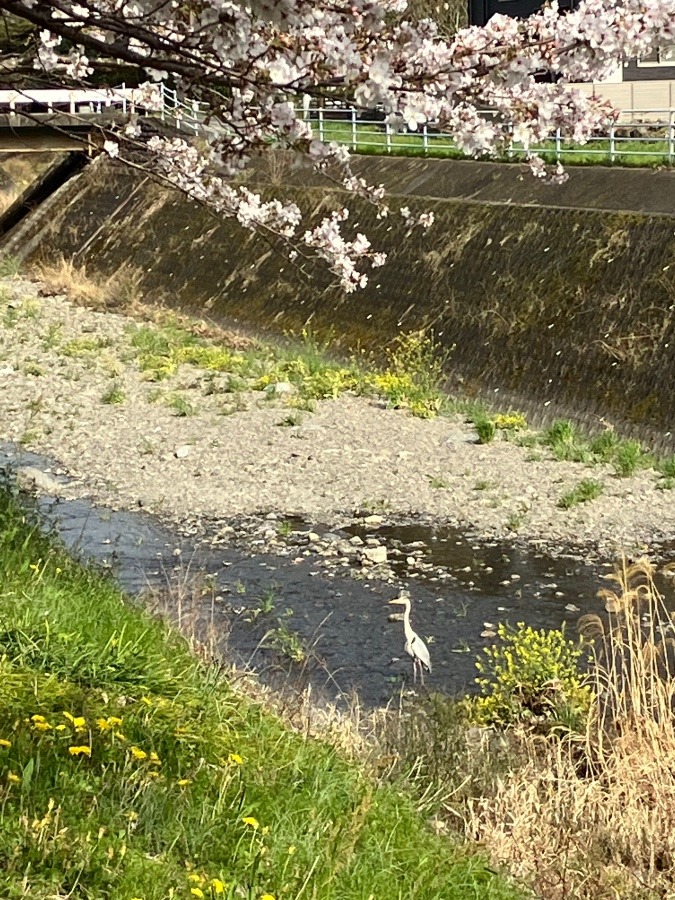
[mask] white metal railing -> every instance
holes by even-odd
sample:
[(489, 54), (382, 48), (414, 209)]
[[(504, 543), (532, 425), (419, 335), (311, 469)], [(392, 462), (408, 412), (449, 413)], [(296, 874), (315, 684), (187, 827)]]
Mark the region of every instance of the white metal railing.
[[(0, 112), (7, 111), (12, 115), (38, 107), (51, 112), (66, 111), (72, 114), (98, 114), (112, 109), (145, 115), (155, 115), (179, 130), (194, 134), (225, 127), (222, 123), (207, 121), (206, 104), (182, 100), (177, 91), (160, 83), (152, 89), (119, 87), (95, 89), (55, 89), (0, 90)], [(453, 139), (429, 122), (417, 131), (397, 131), (385, 121), (381, 113), (359, 110), (344, 103), (327, 101), (324, 105), (315, 107), (306, 101), (297, 112), (310, 124), (318, 140), (346, 145), (354, 152), (432, 156), (462, 155)], [(549, 159), (570, 163), (577, 159), (602, 159), (611, 162), (620, 162), (630, 157), (635, 161), (662, 161), (675, 166), (675, 109), (625, 109), (606, 133), (594, 135), (585, 145), (576, 144), (559, 129), (551, 133), (547, 141), (529, 149), (546, 154)], [(518, 159), (527, 155), (524, 147), (513, 142), (505, 153), (509, 159)]]
[(206, 116), (204, 106), (196, 101), (188, 102), (181, 100), (177, 92), (161, 83), (154, 88), (128, 88), (124, 85), (111, 88), (89, 89), (28, 89), (24, 90), (10, 89), (0, 90), (0, 113), (5, 112), (12, 116), (22, 112), (46, 111), (50, 113), (64, 112), (73, 115), (96, 115), (112, 110), (118, 110), (125, 114), (156, 115), (179, 130), (185, 130), (195, 134), (204, 129)]
[[(529, 148), (559, 162), (572, 162), (576, 159), (606, 160), (611, 163), (633, 158), (635, 162), (665, 162), (675, 166), (675, 109), (628, 109), (622, 111), (618, 121), (605, 132), (593, 135), (584, 146), (576, 143), (560, 129), (552, 131), (548, 140)], [(462, 153), (449, 135), (443, 133), (430, 122), (417, 131), (398, 131), (384, 121), (384, 116), (343, 105), (336, 104), (317, 107), (305, 106), (301, 109), (303, 117), (311, 126), (316, 137), (323, 142), (333, 142), (348, 146), (353, 152), (431, 156), (458, 156)], [(506, 157), (512, 159), (524, 158), (528, 151), (515, 141), (507, 148)]]

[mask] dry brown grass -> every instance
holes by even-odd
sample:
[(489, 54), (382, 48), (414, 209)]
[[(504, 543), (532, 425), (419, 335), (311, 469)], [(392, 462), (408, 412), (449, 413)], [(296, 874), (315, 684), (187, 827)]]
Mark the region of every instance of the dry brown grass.
[(545, 900), (675, 897), (675, 732), (673, 716), (673, 622), (654, 584), (652, 567), (645, 559), (629, 567), (625, 566), (614, 576), (616, 590), (601, 591), (609, 617), (606, 623), (597, 616), (584, 617), (584, 631), (593, 636), (596, 659), (593, 676), (597, 702), (589, 717), (587, 734), (576, 739), (540, 739), (524, 734), (517, 736), (522, 764), (499, 780), (494, 796), (468, 802), (467, 835), (484, 844), (494, 859), (531, 886)]
[(48, 294), (63, 294), (74, 302), (97, 310), (116, 309), (123, 311), (132, 307), (140, 301), (140, 293), (141, 271), (129, 265), (123, 265), (113, 275), (106, 277), (98, 274), (88, 273), (85, 265), (78, 265), (72, 260), (62, 256), (53, 262), (45, 262), (36, 264), (31, 272), (32, 276), (42, 283), (42, 292)]
[(142, 270), (126, 264), (109, 277), (88, 271), (86, 265), (78, 265), (72, 258), (68, 259), (61, 255), (54, 261), (37, 263), (30, 271), (30, 277), (41, 283), (41, 293), (49, 295), (63, 295), (73, 302), (97, 310), (117, 311), (141, 320), (159, 325), (169, 323), (180, 326), (199, 337), (220, 343), (237, 350), (245, 350), (256, 346), (260, 343), (251, 336), (219, 325), (213, 322), (184, 315), (164, 305), (161, 298), (157, 297), (147, 300), (142, 290)]

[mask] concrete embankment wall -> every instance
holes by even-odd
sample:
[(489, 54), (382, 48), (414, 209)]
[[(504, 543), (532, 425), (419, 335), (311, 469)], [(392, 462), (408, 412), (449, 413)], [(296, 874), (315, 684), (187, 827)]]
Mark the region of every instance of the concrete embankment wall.
[[(407, 233), (400, 215), (379, 222), (373, 207), (348, 197), (352, 223), (390, 255), (386, 267), (376, 271), (367, 290), (345, 297), (320, 271), (298, 269), (261, 239), (119, 164), (100, 161), (65, 186), (7, 236), (0, 249), (34, 261), (64, 254), (108, 275), (127, 263), (140, 271), (143, 290), (169, 304), (267, 330), (296, 330), (310, 320), (317, 332), (332, 330), (344, 347), (379, 348), (401, 332), (429, 326), (445, 346), (454, 346), (450, 368), (474, 394), (514, 398), (531, 416), (571, 407), (590, 426), (604, 418), (667, 445), (675, 410), (675, 173), (664, 171), (571, 168), (567, 186), (542, 185), (517, 166), (459, 161), (362, 157), (356, 170), (372, 183), (385, 183), (395, 205), (408, 205), (413, 212), (434, 211), (436, 223), (428, 232)], [(279, 157), (261, 167), (252, 180), (265, 191), (290, 197), (316, 219), (345, 201), (345, 196)]]

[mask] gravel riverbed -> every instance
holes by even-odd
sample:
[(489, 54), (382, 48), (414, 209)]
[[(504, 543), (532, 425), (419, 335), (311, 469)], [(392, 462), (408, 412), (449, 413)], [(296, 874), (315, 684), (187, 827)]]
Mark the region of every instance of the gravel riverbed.
[[(207, 372), (186, 364), (159, 386), (146, 379), (129, 340), (129, 327), (139, 319), (80, 307), (62, 296), (41, 296), (40, 285), (18, 279), (0, 282), (0, 441), (20, 443), (60, 461), (55, 472), (25, 472), (22, 481), (38, 490), (80, 495), (116, 508), (142, 508), (183, 529), (197, 530), (201, 523), (225, 523), (245, 517), (296, 516), (337, 529), (369, 513), (374, 525), (420, 517), (429, 522), (457, 525), (480, 538), (505, 538), (538, 546), (592, 547), (604, 554), (641, 551), (672, 542), (675, 530), (672, 491), (658, 489), (656, 472), (645, 469), (628, 478), (617, 478), (610, 467), (555, 461), (544, 447), (536, 452), (500, 438), (487, 446), (478, 443), (475, 429), (460, 418), (420, 419), (371, 399), (347, 395), (318, 402), (315, 412), (290, 417), (282, 394), (270, 400), (263, 392), (244, 392), (226, 409)], [(597, 499), (566, 509), (558, 508), (559, 498), (586, 477), (602, 482), (604, 491)], [(179, 392), (190, 414), (157, 400), (158, 386), (164, 394)], [(52, 475), (67, 474), (76, 480), (57, 488)], [(124, 399), (119, 404), (103, 401), (116, 389)]]

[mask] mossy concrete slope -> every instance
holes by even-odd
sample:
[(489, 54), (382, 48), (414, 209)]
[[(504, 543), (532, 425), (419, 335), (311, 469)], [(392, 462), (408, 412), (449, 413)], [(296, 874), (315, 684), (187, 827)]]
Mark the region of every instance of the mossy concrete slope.
[[(358, 164), (373, 182), (385, 181), (397, 201), (417, 212), (433, 210), (436, 222), (428, 232), (408, 231), (400, 215), (378, 221), (375, 207), (350, 199), (352, 227), (371, 236), (390, 258), (363, 293), (345, 295), (314, 267), (293, 265), (263, 240), (119, 164), (98, 163), (73, 180), (9, 235), (1, 249), (36, 260), (76, 254), (79, 262), (108, 275), (127, 263), (142, 270), (142, 289), (170, 304), (272, 331), (296, 330), (310, 321), (318, 333), (332, 331), (345, 348), (359, 346), (376, 350), (400, 332), (430, 326), (443, 345), (453, 348), (450, 369), (474, 393), (513, 398), (530, 414), (571, 408), (590, 425), (606, 419), (667, 444), (675, 409), (675, 215), (589, 208), (564, 208), (564, 198), (581, 195), (599, 181), (596, 170), (572, 169), (570, 186), (560, 188), (556, 208), (516, 203), (508, 192), (500, 203), (493, 177), (484, 168), (475, 172), (466, 162), (366, 159)], [(341, 192), (304, 180), (282, 160), (256, 175), (264, 190), (291, 197), (315, 219), (344, 202)], [(486, 203), (463, 197), (441, 197), (441, 176), (447, 167), (447, 183), (462, 187), (458, 172), (467, 171), (466, 187), (474, 188), (483, 178)], [(635, 197), (640, 175), (645, 186), (655, 174), (668, 176), (653, 198), (675, 182), (670, 173), (624, 172), (631, 189), (613, 199), (618, 206)], [(419, 196), (411, 186), (415, 166), (419, 167)], [(528, 183), (523, 192), (543, 190)]]

